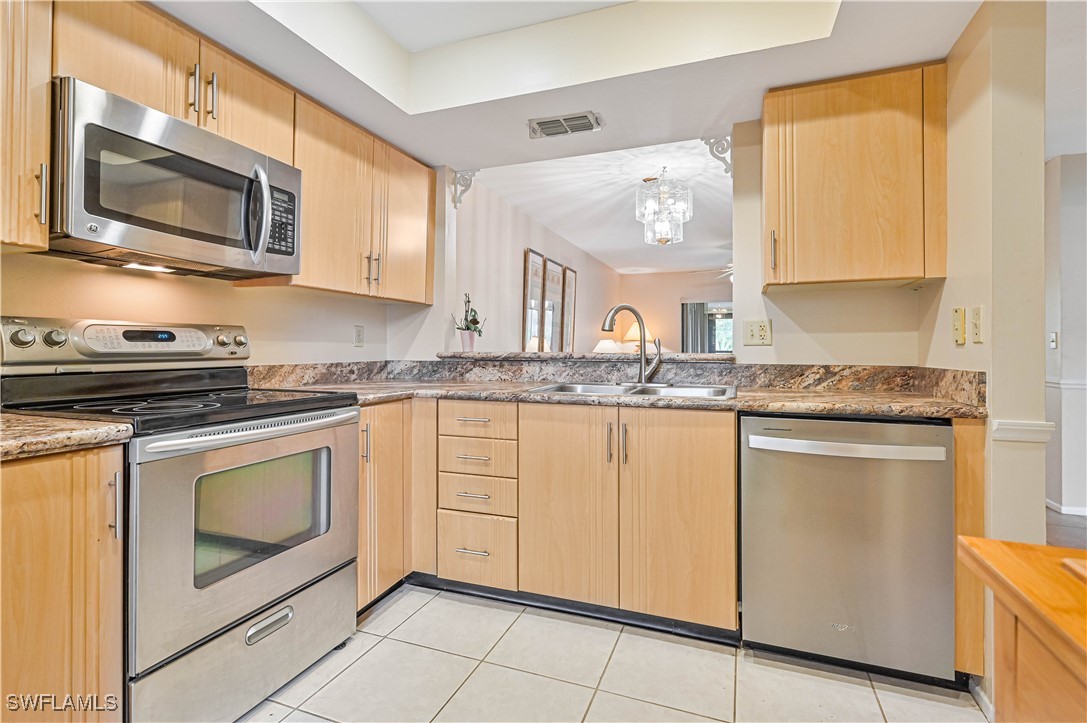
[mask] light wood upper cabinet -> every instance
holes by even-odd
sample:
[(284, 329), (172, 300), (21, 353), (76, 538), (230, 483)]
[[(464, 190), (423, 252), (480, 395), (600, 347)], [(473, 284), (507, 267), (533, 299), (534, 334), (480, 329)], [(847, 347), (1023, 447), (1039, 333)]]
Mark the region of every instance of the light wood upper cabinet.
[(620, 408), (620, 438), (619, 516), (620, 608), (727, 629), (737, 629), (736, 413), (675, 409)]
[(770, 91), (764, 99), (763, 183), (764, 187), (764, 278), (767, 285), (816, 283), (909, 281), (942, 275), (946, 224), (946, 153), (945, 146), (946, 84), (945, 65), (885, 72)]
[(362, 408), (360, 449), (359, 530), (358, 568), (359, 572), (358, 605), (360, 609), (404, 577), (405, 569), (405, 419), (410, 425), (410, 414), (405, 417), (405, 405), (411, 405), (411, 399)]
[(293, 90), (238, 58), (205, 40), (200, 40), (200, 53), (202, 84), (201, 125), (223, 137), (289, 164), (293, 163), (295, 94)]
[(432, 304), (434, 231), (435, 172), (382, 141), (375, 141), (374, 159), (373, 214), (371, 221), (372, 252), (374, 259), (373, 293), (384, 298)]
[(90, 2), (72, 0), (54, 3), (53, 56), (53, 74), (64, 76), (72, 76), (125, 98), (195, 124), (198, 118), (193, 107), (198, 81), (193, 75), (200, 56), (200, 42), (198, 36), (142, 3), (128, 1)]
[(519, 404), (518, 556), (518, 586), (523, 591), (614, 607), (619, 606), (618, 485), (618, 408), (551, 404)]
[[(3, 592), (0, 617), (3, 645), (0, 654), (0, 682), (5, 700), (8, 694), (97, 694), (100, 706), (108, 706), (107, 696), (123, 702), (123, 543), (111, 528), (117, 512), (115, 478), (123, 469), (123, 450), (116, 446), (5, 462), (0, 469), (4, 480), (0, 490), (0, 582)], [(50, 711), (38, 714), (9, 711), (6, 706), (0, 709), (0, 720), (57, 720), (57, 714)], [(121, 720), (119, 706), (113, 711), (81, 714), (68, 719)]]
[(3, 64), (0, 81), (0, 242), (6, 250), (45, 250), (48, 246), (48, 190), (46, 180), (50, 172), (51, 62), (52, 3), (29, 0), (11, 0), (0, 5), (0, 54)]

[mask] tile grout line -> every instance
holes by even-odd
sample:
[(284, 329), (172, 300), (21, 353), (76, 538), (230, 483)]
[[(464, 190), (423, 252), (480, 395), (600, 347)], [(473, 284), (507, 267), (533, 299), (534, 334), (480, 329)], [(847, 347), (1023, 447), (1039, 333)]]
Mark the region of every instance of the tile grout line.
[(469, 674), (449, 697), (430, 720), (435, 721), (442, 712), (481, 666), (486, 658), (524, 613), (527, 608), (522, 606), (520, 611), (514, 619), (478, 661), (475, 666)]
[(584, 723), (595, 700), (597, 694), (600, 690), (600, 685), (613, 657), (616, 648), (626, 626), (620, 625), (614, 642), (607, 660), (598, 677), (587, 707), (581, 719)]
[(733, 697), (733, 702), (732, 719), (733, 723), (737, 722), (738, 716), (739, 677), (739, 671), (741, 660), (742, 648), (737, 648), (734, 657), (734, 674)]
[(865, 673), (871, 687), (881, 714), (885, 723), (888, 723), (888, 719), (873, 680), (870, 673)]

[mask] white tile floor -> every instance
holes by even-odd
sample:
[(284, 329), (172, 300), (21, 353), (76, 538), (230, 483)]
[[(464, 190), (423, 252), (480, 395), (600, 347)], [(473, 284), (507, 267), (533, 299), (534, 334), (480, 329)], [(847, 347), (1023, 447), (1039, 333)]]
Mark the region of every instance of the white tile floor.
[(985, 721), (969, 695), (766, 654), (747, 651), (566, 615), (405, 585), (369, 612), (344, 650), (333, 651), (248, 714), (244, 721), (592, 721), (596, 722), (721, 721)]

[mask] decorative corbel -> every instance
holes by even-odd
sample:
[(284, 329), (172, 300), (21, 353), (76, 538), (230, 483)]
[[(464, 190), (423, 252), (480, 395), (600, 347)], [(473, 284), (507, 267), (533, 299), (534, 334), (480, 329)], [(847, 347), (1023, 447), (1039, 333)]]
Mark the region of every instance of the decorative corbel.
[(477, 169), (474, 170), (454, 171), (454, 187), (453, 202), (454, 208), (459, 208), (467, 191), (472, 187), (474, 176), (480, 171)]
[(731, 136), (722, 136), (718, 138), (701, 138), (702, 142), (706, 144), (712, 157), (720, 161), (724, 167), (725, 172), (730, 176), (732, 175), (731, 146)]

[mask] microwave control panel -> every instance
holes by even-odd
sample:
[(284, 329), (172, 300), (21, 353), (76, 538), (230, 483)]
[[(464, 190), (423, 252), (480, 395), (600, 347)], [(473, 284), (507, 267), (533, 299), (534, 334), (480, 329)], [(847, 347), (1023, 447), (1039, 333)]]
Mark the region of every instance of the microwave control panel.
[(271, 207), (272, 213), (270, 237), (268, 247), (268, 253), (289, 256), (295, 256), (297, 223), (296, 200), (295, 194), (272, 186), (271, 190), (272, 202)]

